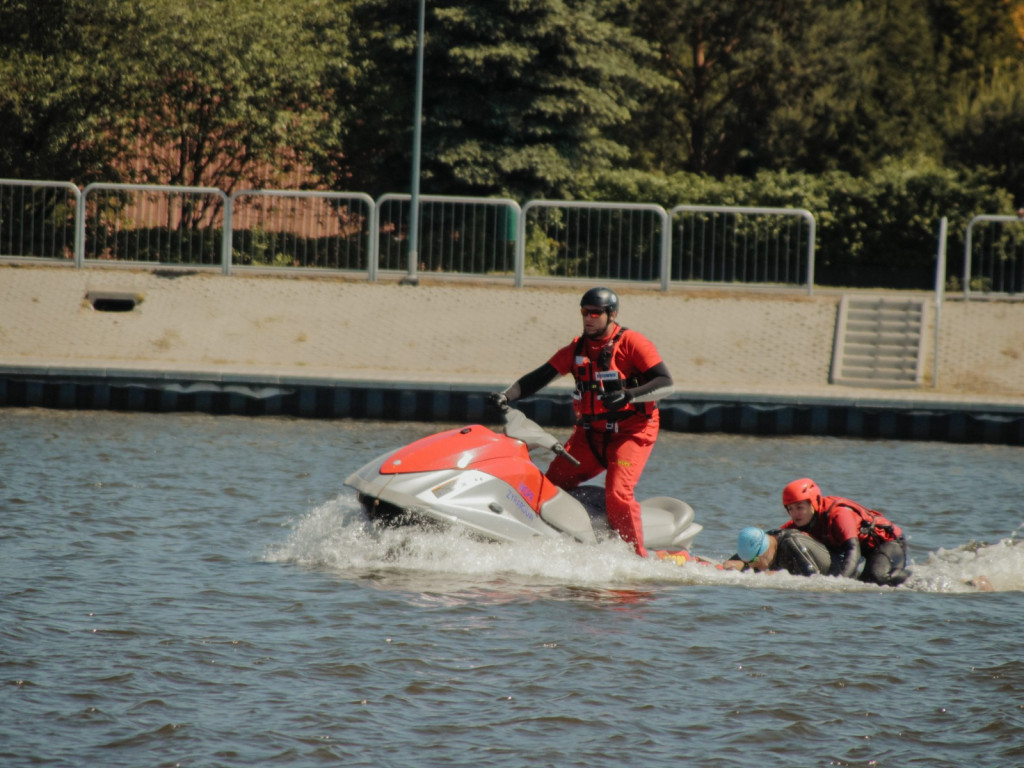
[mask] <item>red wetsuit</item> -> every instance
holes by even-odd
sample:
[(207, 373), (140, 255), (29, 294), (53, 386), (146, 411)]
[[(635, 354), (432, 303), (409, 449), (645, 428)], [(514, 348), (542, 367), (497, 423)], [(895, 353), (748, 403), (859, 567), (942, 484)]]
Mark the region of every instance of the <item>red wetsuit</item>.
[(653, 343), (639, 333), (614, 324), (612, 335), (600, 340), (578, 337), (555, 353), (548, 362), (560, 375), (573, 374), (577, 385), (574, 400), (577, 416), (577, 425), (565, 448), (581, 464), (577, 467), (560, 455), (553, 460), (546, 473), (549, 479), (563, 489), (570, 490), (607, 469), (605, 485), (606, 509), (610, 526), (642, 556), (648, 554), (644, 546), (640, 507), (634, 496), (634, 490), (657, 438), (660, 422), (658, 409), (653, 402), (628, 404), (622, 411), (609, 412), (602, 403), (599, 395), (616, 387), (635, 388), (642, 375), (663, 362)]

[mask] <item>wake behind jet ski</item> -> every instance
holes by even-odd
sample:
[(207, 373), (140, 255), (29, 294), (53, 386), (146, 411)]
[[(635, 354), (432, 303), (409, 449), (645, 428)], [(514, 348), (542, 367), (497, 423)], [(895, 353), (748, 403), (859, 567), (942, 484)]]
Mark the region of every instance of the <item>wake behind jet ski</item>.
[[(569, 456), (557, 439), (519, 410), (506, 406), (503, 410), (505, 425), (501, 433), (479, 424), (447, 430), (418, 440), (369, 462), (346, 479), (344, 484), (354, 489), (369, 518), (384, 524), (437, 524), (457, 526), (486, 539), (501, 542), (527, 541), (535, 537), (570, 537), (588, 545), (617, 535), (609, 529), (604, 511), (604, 488), (586, 484), (569, 493), (554, 485), (534, 462), (529, 452), (539, 450)], [(641, 501), (644, 540), (650, 550), (687, 550), (703, 527), (694, 521), (694, 511), (685, 501), (663, 496)]]

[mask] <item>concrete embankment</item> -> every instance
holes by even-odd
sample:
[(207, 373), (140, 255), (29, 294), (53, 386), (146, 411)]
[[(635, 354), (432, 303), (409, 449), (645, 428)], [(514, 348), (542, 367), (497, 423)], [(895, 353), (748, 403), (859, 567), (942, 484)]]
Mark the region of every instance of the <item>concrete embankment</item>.
[[(418, 287), (331, 277), (274, 276), (19, 265), (0, 265), (0, 401), (1, 405), (338, 417), (472, 421), (487, 419), (485, 395), (540, 364), (579, 331), (579, 285), (543, 285), (517, 289), (506, 285), (424, 280)], [(677, 383), (677, 392), (662, 404), (665, 429), (763, 434), (808, 434), (1024, 444), (1024, 302), (945, 301), (939, 314), (930, 305), (926, 337), (925, 381), (918, 387), (885, 390), (829, 385), (838, 293), (821, 291), (813, 297), (791, 292), (720, 291), (621, 287), (621, 321), (655, 341)], [(534, 401), (528, 411), (552, 425), (569, 424), (569, 381), (562, 381)]]

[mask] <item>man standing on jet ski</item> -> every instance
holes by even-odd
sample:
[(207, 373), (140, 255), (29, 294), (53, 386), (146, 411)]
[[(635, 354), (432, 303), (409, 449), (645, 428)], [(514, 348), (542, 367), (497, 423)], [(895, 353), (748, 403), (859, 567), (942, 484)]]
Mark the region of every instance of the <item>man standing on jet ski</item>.
[(660, 419), (656, 401), (672, 391), (673, 380), (653, 343), (639, 333), (616, 323), (620, 300), (612, 290), (600, 286), (587, 291), (580, 302), (584, 333), (556, 352), (545, 364), (517, 380), (503, 392), (491, 394), (491, 402), (498, 407), (536, 393), (560, 375), (572, 374), (577, 386), (572, 398), (577, 419), (574, 432), (566, 444), (566, 451), (580, 463), (576, 467), (566, 456), (555, 456), (545, 475), (558, 486), (568, 491), (607, 469), (605, 484), (606, 511), (609, 525), (642, 556), (648, 556), (644, 545), (640, 506), (633, 493), (658, 436)]

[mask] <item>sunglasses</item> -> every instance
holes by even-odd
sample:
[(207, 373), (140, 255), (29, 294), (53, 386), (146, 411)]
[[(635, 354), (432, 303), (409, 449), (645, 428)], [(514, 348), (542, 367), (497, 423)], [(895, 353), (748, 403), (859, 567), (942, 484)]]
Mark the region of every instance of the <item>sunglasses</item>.
[(581, 314), (583, 317), (598, 318), (605, 314), (605, 310), (588, 308), (581, 308)]

